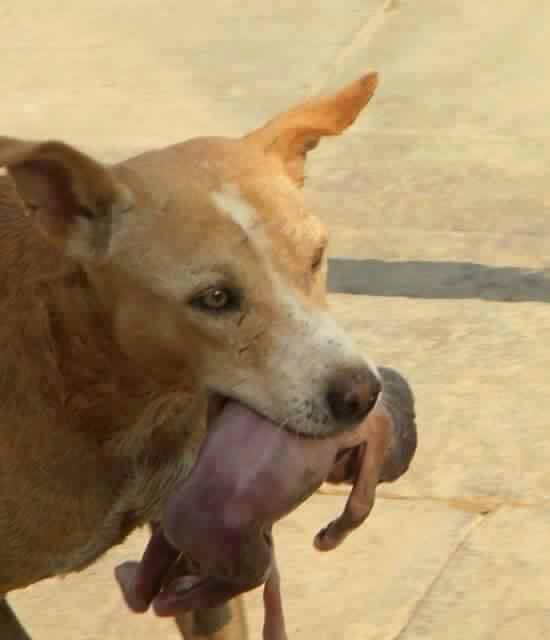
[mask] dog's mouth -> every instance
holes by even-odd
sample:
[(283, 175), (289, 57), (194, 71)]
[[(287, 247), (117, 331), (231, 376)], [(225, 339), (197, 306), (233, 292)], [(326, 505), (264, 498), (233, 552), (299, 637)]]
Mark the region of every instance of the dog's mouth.
[(217, 418), (222, 413), (224, 406), (230, 401), (230, 397), (213, 391), (208, 393), (207, 418), (207, 427), (210, 432), (212, 426)]
[(281, 427), (239, 402), (222, 396), (212, 396), (208, 413), (209, 428), (207, 437), (196, 463), (188, 476), (176, 486), (166, 503), (161, 524), (156, 528), (139, 563), (126, 563), (117, 568), (116, 574), (128, 606), (136, 612), (144, 612), (152, 604), (157, 615), (171, 616), (181, 611), (214, 606), (238, 594), (263, 584), (270, 572), (273, 560), (271, 532), (273, 524), (292, 511), (316, 491), (327, 477), (339, 451), (364, 439), (361, 428), (334, 438), (305, 438)]

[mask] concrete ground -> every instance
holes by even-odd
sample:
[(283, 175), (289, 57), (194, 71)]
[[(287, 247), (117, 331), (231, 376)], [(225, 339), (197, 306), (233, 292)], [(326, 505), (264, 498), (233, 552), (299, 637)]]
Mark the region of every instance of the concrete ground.
[[(29, 138), (60, 137), (108, 160), (198, 134), (236, 134), (245, 131), (304, 96), (333, 88), (372, 68), (381, 72), (381, 88), (364, 115), (344, 138), (327, 141), (310, 156), (307, 195), (332, 230), (331, 282), (335, 312), (377, 362), (394, 365), (409, 377), (417, 393), (421, 445), (411, 472), (395, 485), (383, 487), (370, 521), (335, 553), (321, 556), (310, 547), (314, 533), (343, 506), (343, 496), (320, 492), (277, 530), (291, 638), (370, 640), (536, 640), (550, 637), (550, 436), (550, 191), (548, 186), (550, 90), (550, 3), (461, 0), (307, 0), (191, 2), (187, 0), (28, 0), (0, 7), (1, 133)], [(178, 637), (170, 622), (127, 614), (111, 575), (115, 562), (140, 555), (145, 536), (137, 535), (85, 574), (37, 586), (10, 598), (37, 640), (134, 640)], [(252, 635), (258, 638), (262, 611), (258, 593), (249, 597)]]

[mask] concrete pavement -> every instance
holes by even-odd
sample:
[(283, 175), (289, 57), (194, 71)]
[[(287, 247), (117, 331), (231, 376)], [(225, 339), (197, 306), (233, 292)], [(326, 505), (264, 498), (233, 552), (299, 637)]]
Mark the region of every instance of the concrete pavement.
[[(291, 638), (370, 640), (513, 640), (550, 638), (550, 557), (546, 549), (550, 528), (550, 211), (549, 167), (550, 59), (548, 49), (550, 6), (545, 0), (517, 3), (446, 0), (347, 0), (346, 4), (320, 0), (245, 3), (239, 0), (220, 0), (200, 4), (179, 0), (99, 0), (93, 3), (63, 0), (28, 0), (0, 8), (0, 66), (3, 88), (0, 132), (30, 138), (60, 137), (109, 161), (198, 134), (237, 134), (255, 126), (303, 96), (337, 86), (372, 68), (382, 74), (378, 94), (355, 126), (339, 140), (328, 140), (310, 155), (307, 194), (331, 229), (333, 310), (376, 361), (398, 367), (410, 378), (417, 395), (420, 435), (419, 451), (410, 473), (395, 485), (383, 487), (370, 521), (337, 552), (320, 556), (310, 547), (314, 533), (343, 506), (337, 491), (322, 491), (279, 527), (277, 533)], [(37, 640), (178, 638), (170, 622), (127, 614), (111, 575), (115, 562), (140, 555), (145, 536), (139, 534), (84, 574), (38, 585), (10, 599)], [(258, 593), (249, 597), (252, 636), (258, 638), (262, 611)]]

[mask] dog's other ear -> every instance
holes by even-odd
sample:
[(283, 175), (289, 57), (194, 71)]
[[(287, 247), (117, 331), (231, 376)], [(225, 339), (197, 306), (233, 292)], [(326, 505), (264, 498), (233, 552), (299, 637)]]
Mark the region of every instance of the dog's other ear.
[(0, 167), (5, 167), (15, 184), (17, 192), (28, 212), (36, 221), (45, 234), (72, 257), (81, 260), (90, 260), (99, 257), (108, 250), (112, 224), (117, 215), (131, 208), (133, 204), (133, 196), (129, 188), (118, 181), (111, 171), (83, 153), (61, 142), (32, 143), (0, 136)]
[(322, 137), (338, 135), (352, 124), (374, 94), (378, 83), (378, 74), (370, 72), (333, 95), (315, 98), (275, 117), (262, 127), (246, 135), (244, 139), (262, 147), (266, 153), (278, 156), (284, 164), (288, 175), (301, 187), (304, 181), (304, 168), (307, 152), (316, 147)]

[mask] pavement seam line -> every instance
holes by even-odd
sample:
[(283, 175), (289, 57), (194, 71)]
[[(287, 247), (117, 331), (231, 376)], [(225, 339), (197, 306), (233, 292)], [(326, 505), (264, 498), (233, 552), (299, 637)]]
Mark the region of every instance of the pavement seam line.
[[(383, 501), (422, 502), (430, 502), (443, 505), (455, 510), (482, 515), (488, 515), (503, 507), (514, 509), (525, 509), (548, 508), (550, 504), (550, 500), (546, 499), (535, 500), (531, 501), (501, 496), (417, 496), (377, 493), (377, 500)], [(316, 494), (334, 497), (347, 497), (351, 489), (328, 485), (319, 488)]]
[(414, 621), (423, 604), (424, 604), (447, 569), (452, 561), (456, 556), (464, 547), (472, 534), (492, 513), (484, 516), (480, 515), (474, 518), (454, 547), (447, 556), (441, 567), (434, 577), (429, 583), (420, 598), (415, 602), (407, 619), (391, 640), (405, 640), (404, 635)]
[(379, 126), (370, 128), (368, 132), (369, 136), (377, 135), (403, 138), (407, 137), (434, 138), (438, 140), (444, 139), (460, 141), (483, 142), (491, 144), (497, 144), (515, 142), (539, 142), (550, 139), (550, 135), (544, 132), (534, 132), (522, 133), (518, 135), (510, 134), (501, 134), (490, 131), (485, 131), (482, 133), (476, 133), (470, 130), (455, 130), (432, 127), (428, 128), (402, 127), (390, 127)]
[(311, 93), (315, 94), (320, 92), (326, 85), (335, 69), (339, 68), (342, 64), (360, 48), (366, 48), (380, 29), (385, 25), (387, 17), (397, 9), (396, 0), (384, 0), (374, 12), (365, 21), (352, 36), (349, 42), (340, 49), (329, 63), (326, 71), (317, 82), (312, 85), (311, 89)]
[(544, 499), (532, 501), (512, 498), (489, 496), (454, 496), (450, 497), (428, 496), (421, 496), (379, 495), (377, 499), (392, 501), (407, 501), (411, 502), (426, 501), (441, 504), (458, 511), (472, 513), (476, 513), (483, 516), (489, 515), (504, 507), (511, 509), (525, 509), (548, 508), (550, 502)]

